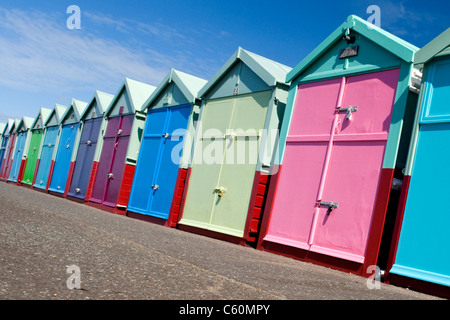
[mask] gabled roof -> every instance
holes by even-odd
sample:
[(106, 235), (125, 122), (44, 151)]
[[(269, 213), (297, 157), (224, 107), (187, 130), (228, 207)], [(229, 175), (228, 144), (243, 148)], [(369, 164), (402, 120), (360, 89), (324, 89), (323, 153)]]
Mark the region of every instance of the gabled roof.
[(194, 103), (197, 97), (199, 92), (204, 86), (207, 82), (207, 80), (196, 77), (174, 69), (171, 69), (169, 73), (165, 77), (144, 104), (144, 109), (150, 106), (158, 96), (166, 87), (168, 85), (173, 82), (181, 91), (185, 97), (188, 101)]
[(46, 123), (45, 121), (44, 126), (46, 126), (48, 122), (51, 118), (54, 113), (56, 116), (57, 121), (58, 125), (60, 124), (66, 111), (67, 111), (68, 107), (57, 104), (56, 104), (51, 113), (48, 117)]
[(122, 84), (105, 112), (106, 117), (113, 108), (115, 104), (120, 97), (122, 90), (126, 90), (128, 94), (131, 104), (131, 106), (134, 112), (138, 111), (142, 111), (145, 109), (144, 104), (157, 87), (151, 85), (128, 78), (126, 78)]
[(17, 120), (19, 120), (16, 126), (15, 131), (16, 132), (18, 132), (19, 129), (24, 129), (20, 131), (26, 131), (30, 129), (34, 121), (34, 118), (24, 116), (20, 119)]
[(200, 98), (205, 95), (222, 77), (236, 62), (240, 60), (245, 64), (266, 83), (270, 87), (274, 86), (278, 83), (285, 83), (286, 75), (292, 68), (243, 49), (240, 46), (238, 49), (221, 68), (206, 84), (200, 91), (198, 94)]
[(438, 36), (431, 41), (416, 53), (414, 62), (417, 64), (423, 64), (427, 62), (436, 56), (446, 55), (450, 55), (450, 28), (448, 28)]
[(4, 122), (0, 123), (0, 136), (2, 136), (4, 131), (5, 131), (7, 127), (7, 123), (2, 123)]
[(81, 116), (84, 112), (87, 106), (87, 103), (83, 101), (79, 100), (73, 98), (69, 107), (65, 112), (61, 120), (62, 121), (64, 121), (72, 109), (74, 112), (75, 116), (78, 121), (81, 119)]
[(325, 53), (336, 41), (341, 40), (343, 36), (348, 34), (349, 30), (352, 30), (362, 35), (372, 41), (376, 43), (402, 60), (413, 63), (415, 53), (420, 49), (413, 45), (370, 23), (354, 15), (350, 15), (344, 23), (342, 24), (317, 47), (311, 52), (295, 67), (287, 74), (286, 81), (290, 82), (299, 75), (307, 68), (311, 65)]
[(3, 134), (11, 134), (13, 132), (15, 125), (15, 119), (13, 119), (9, 118), (7, 124), (7, 126), (4, 131)]
[(31, 126), (32, 129), (36, 124), (39, 119), (39, 116), (41, 116), (42, 122), (44, 124), (46, 123), (50, 116), (52, 112), (52, 110), (50, 109), (41, 107), (39, 112), (35, 119), (34, 120)]
[(85, 109), (81, 116), (81, 119), (84, 119), (86, 116), (93, 103), (97, 102), (97, 105), (100, 109), (103, 115), (110, 104), (114, 97), (113, 95), (96, 90), (91, 100)]

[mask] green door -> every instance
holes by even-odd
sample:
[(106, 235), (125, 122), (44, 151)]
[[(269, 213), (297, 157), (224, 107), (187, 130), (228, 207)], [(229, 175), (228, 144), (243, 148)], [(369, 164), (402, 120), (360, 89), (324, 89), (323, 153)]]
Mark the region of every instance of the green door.
[(202, 125), (195, 150), (190, 178), (182, 218), (179, 223), (239, 237), (243, 236), (256, 166), (258, 158), (260, 130), (264, 128), (265, 120), (271, 94), (270, 90), (257, 93), (222, 99), (208, 101), (205, 105), (201, 121)]
[(30, 185), (32, 184), (33, 179), (36, 167), (37, 157), (38, 159), (39, 150), (41, 143), (43, 133), (42, 129), (32, 131), (32, 134), (28, 151), (27, 160), (23, 178), (22, 179), (22, 183)]

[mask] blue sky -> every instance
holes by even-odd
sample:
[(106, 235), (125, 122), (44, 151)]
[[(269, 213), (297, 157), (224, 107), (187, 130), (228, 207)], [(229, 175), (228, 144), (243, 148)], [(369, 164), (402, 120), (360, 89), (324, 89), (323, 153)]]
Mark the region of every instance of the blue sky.
[[(381, 10), (381, 27), (420, 48), (450, 26), (449, 15), (450, 3), (446, 1), (388, 0), (305, 1), (297, 0), (261, 1), (239, 0), (173, 0), (169, 1), (137, 0), (69, 0), (0, 0), (0, 122), (6, 122), (8, 118), (27, 116), (35, 118), (40, 107), (53, 108), (54, 104), (70, 105), (72, 98), (89, 102), (97, 89), (114, 95), (126, 76), (156, 86), (172, 68), (209, 80), (236, 50), (238, 46), (291, 67), (295, 66), (333, 31), (351, 14), (355, 14), (366, 20), (371, 14), (366, 12), (369, 5), (377, 5)], [(71, 14), (65, 12), (70, 5), (77, 5), (81, 11), (81, 30), (69, 30), (66, 23)]]

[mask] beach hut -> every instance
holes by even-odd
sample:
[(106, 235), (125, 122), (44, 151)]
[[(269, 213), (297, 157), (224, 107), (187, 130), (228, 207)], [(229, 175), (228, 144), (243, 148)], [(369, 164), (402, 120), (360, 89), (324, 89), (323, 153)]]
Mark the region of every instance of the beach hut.
[[(200, 105), (200, 101), (197, 97), (200, 89), (205, 85), (207, 81), (191, 75), (172, 69), (149, 98), (144, 105), (147, 112), (146, 124), (140, 150), (127, 210), (127, 216), (136, 216), (157, 222), (163, 223), (170, 226), (172, 220), (177, 221), (194, 133), (194, 123), (197, 119)], [(175, 189), (177, 191), (174, 198)]]
[(197, 124), (192, 155), (188, 172), (187, 185), (177, 228), (240, 244), (251, 244), (255, 241), (268, 178), (272, 163), (273, 139), (267, 139), (269, 133), (277, 130), (281, 122), (287, 97), (288, 86), (285, 82), (285, 77), (291, 68), (243, 49), (239, 48), (199, 92), (202, 103), (199, 120)]
[(31, 126), (30, 130), (31, 134), (31, 137), (25, 162), (24, 173), (22, 179), (21, 184), (25, 186), (31, 186), (33, 181), (34, 176), (36, 169), (36, 165), (39, 152), (42, 146), (42, 139), (44, 131), (44, 124), (47, 120), (51, 113), (51, 109), (45, 108), (40, 108), (39, 112)]
[(56, 151), (53, 158), (49, 175), (50, 184), (47, 192), (63, 197), (66, 192), (67, 181), (71, 165), (72, 155), (75, 149), (74, 147), (81, 132), (81, 124), (80, 122), (81, 116), (86, 108), (87, 103), (76, 99), (72, 99), (71, 104), (63, 116), (60, 124), (61, 128)]
[(414, 55), (418, 48), (367, 22), (352, 15), (296, 66), (287, 76), (286, 80), (291, 82), (285, 120), (280, 135), (280, 148), (281, 160), (275, 182), (271, 184), (257, 248), (282, 254), (364, 276), (371, 276), (382, 255), (386, 256), (388, 252), (380, 252), (383, 234), (389, 206), (394, 178), (401, 179), (401, 171), (405, 165), (408, 145), (417, 102), (417, 88), (413, 84), (414, 73), (413, 64)]
[(423, 78), (418, 105), (418, 110), (413, 129), (412, 140), (402, 186), (402, 192), (395, 236), (393, 237), (390, 264), (387, 277), (390, 283), (401, 285), (450, 298), (450, 252), (449, 248), (450, 238), (449, 228), (450, 224), (450, 216), (445, 208), (433, 208), (437, 201), (448, 199), (450, 192), (448, 181), (450, 177), (450, 170), (447, 165), (450, 154), (450, 147), (448, 143), (450, 135), (450, 27), (416, 53), (415, 60), (416, 66), (423, 69)]
[(68, 107), (56, 104), (47, 120), (44, 124), (45, 128), (44, 133), (43, 143), (39, 153), (36, 165), (35, 176), (32, 183), (34, 188), (39, 191), (47, 191), (49, 186), (49, 177), (56, 145), (57, 145), (60, 132), (60, 125), (63, 117), (68, 108)]
[(81, 117), (82, 127), (82, 131), (79, 142), (76, 147), (77, 152), (72, 155), (72, 160), (69, 175), (68, 185), (70, 186), (66, 197), (70, 199), (85, 201), (86, 194), (90, 176), (96, 151), (101, 145), (98, 141), (101, 136), (101, 131), (104, 121), (103, 114), (115, 96), (97, 90)]
[(94, 160), (91, 176), (92, 182), (88, 187), (87, 195), (89, 200), (86, 204), (100, 208), (108, 211), (125, 214), (124, 210), (127, 206), (139, 150), (142, 134), (145, 124), (144, 104), (155, 89), (155, 87), (132, 79), (126, 78), (105, 112), (106, 128), (102, 136), (102, 145), (98, 162)]
[(8, 126), (4, 132), (4, 137), (7, 138), (6, 143), (4, 154), (4, 158), (2, 162), (0, 173), (0, 180), (6, 181), (9, 177), (11, 169), (12, 159), (15, 146), (16, 136), (13, 132), (20, 121), (20, 119), (9, 119)]
[(20, 184), (26, 159), (26, 155), (27, 153), (31, 135), (29, 133), (32, 123), (35, 119), (28, 117), (23, 116), (20, 121), (16, 127), (15, 131), (16, 141), (14, 150), (12, 156), (11, 170), (7, 181), (16, 183)]

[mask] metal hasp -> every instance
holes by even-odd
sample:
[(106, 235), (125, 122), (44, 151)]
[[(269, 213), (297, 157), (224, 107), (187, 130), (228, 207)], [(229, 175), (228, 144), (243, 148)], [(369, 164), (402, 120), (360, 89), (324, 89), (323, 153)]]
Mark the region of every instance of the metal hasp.
[(338, 203), (334, 202), (319, 201), (318, 204), (320, 206), (328, 206), (327, 215), (329, 215), (333, 209), (337, 209), (339, 205)]
[(339, 113), (346, 112), (346, 119), (351, 120), (352, 120), (352, 112), (356, 112), (358, 107), (356, 106), (348, 106), (350, 107), (346, 107), (338, 108), (337, 111)]

